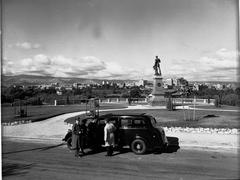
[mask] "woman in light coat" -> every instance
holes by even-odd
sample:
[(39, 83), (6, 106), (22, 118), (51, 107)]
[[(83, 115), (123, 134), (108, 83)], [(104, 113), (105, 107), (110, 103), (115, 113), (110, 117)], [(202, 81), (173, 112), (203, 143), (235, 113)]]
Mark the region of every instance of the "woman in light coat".
[(112, 156), (113, 152), (113, 148), (115, 145), (115, 138), (114, 133), (116, 129), (114, 125), (110, 122), (109, 121), (107, 118), (105, 121), (106, 124), (104, 128), (104, 136), (105, 146), (107, 150), (107, 155), (105, 156)]

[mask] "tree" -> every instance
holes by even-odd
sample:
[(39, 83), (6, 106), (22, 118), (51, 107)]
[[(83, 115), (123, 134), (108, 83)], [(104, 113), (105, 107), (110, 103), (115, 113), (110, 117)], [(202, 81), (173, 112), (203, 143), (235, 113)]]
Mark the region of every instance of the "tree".
[(235, 90), (235, 95), (236, 93), (239, 97), (240, 95), (240, 87), (237, 87)]
[(139, 87), (136, 86), (130, 89), (130, 97), (133, 98), (140, 98), (141, 96), (141, 91)]
[(216, 96), (215, 99), (214, 103), (215, 107), (220, 107), (221, 105), (220, 104), (220, 100), (219, 96)]
[(222, 99), (222, 104), (226, 104), (229, 105), (234, 106), (238, 105), (238, 101), (239, 101), (238, 95), (231, 93), (233, 94), (228, 94), (223, 96)]

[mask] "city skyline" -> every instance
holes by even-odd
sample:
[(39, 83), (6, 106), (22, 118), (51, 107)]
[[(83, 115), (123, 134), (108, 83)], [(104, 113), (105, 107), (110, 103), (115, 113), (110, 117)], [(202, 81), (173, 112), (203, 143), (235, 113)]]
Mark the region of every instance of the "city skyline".
[(3, 0), (3, 51), (2, 74), (9, 75), (27, 74), (32, 75), (43, 75), (61, 77), (95, 78), (114, 79), (152, 79), (154, 59), (157, 54), (160, 58), (163, 76), (170, 77), (183, 77), (190, 81), (237, 81), (237, 50), (238, 14), (237, 10), (238, 0), (205, 0), (201, 1), (193, 0), (184, 0), (180, 1), (174, 0), (152, 0), (147, 2), (140, 0), (121, 1), (117, 0), (104, 0), (100, 1), (92, 0), (71, 0), (67, 2), (62, 0), (54, 0), (50, 1), (44, 0), (38, 1), (24, 0), (20, 1), (14, 0), (7, 1)]

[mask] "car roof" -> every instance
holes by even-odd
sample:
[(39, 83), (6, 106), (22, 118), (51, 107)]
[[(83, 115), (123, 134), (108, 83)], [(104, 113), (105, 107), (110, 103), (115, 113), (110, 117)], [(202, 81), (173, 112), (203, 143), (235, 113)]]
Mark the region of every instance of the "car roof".
[(108, 113), (110, 114), (105, 114), (98, 117), (102, 119), (102, 118), (106, 118), (116, 116), (145, 116), (145, 117), (150, 115), (146, 115), (146, 113), (128, 113), (122, 114)]

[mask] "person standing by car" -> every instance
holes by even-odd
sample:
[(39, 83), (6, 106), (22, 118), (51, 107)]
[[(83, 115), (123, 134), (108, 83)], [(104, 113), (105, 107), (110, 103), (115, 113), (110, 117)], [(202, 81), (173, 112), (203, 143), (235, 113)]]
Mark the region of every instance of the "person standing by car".
[(88, 132), (87, 135), (87, 140), (88, 138), (87, 142), (89, 142), (88, 147), (90, 146), (90, 148), (95, 149), (96, 149), (97, 145), (97, 140), (98, 136), (97, 131), (98, 130), (96, 122), (98, 120), (95, 118), (93, 118), (89, 123), (87, 127)]
[(106, 126), (105, 124), (104, 131), (104, 136), (105, 146), (107, 150), (107, 152), (106, 156), (112, 156), (113, 152), (113, 148), (115, 145), (115, 140), (114, 133), (116, 129), (114, 125), (108, 120), (110, 119), (106, 119), (105, 122)]
[(80, 149), (83, 155), (84, 153), (83, 149), (84, 147), (84, 137), (86, 134), (86, 124), (85, 126), (86, 121), (82, 120), (82, 122), (80, 125), (80, 118), (78, 118), (75, 123), (72, 128), (72, 149), (75, 150), (75, 157), (79, 157), (79, 151)]
[(86, 121), (88, 120), (84, 119), (81, 121), (80, 128), (81, 132), (80, 137), (80, 149), (83, 156), (85, 154), (84, 149), (84, 148), (86, 144), (87, 134), (87, 130)]

